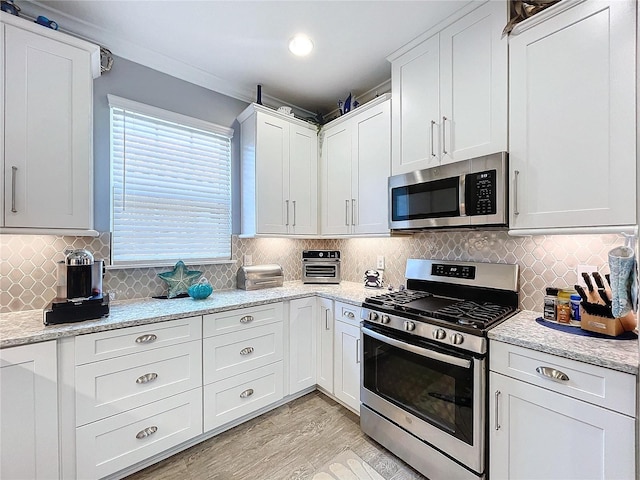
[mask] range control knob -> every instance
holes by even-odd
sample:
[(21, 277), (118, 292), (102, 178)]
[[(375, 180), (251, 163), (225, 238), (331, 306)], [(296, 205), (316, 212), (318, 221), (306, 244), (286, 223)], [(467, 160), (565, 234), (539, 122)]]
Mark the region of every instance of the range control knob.
[(443, 340), (446, 336), (446, 332), (445, 330), (441, 328), (436, 328), (438, 329), (433, 330), (432, 335), (434, 339), (439, 340)]
[(404, 324), (404, 329), (407, 331), (411, 331), (415, 330), (415, 323), (411, 321), (405, 321)]
[(389, 315), (383, 314), (381, 318), (381, 322), (382, 324), (386, 324), (390, 323), (390, 319)]
[(371, 321), (377, 321), (379, 317), (378, 313), (374, 312), (369, 312), (368, 319)]
[(464, 341), (464, 337), (463, 335), (459, 333), (456, 333), (452, 335), (451, 339), (451, 343), (455, 345), (459, 345), (463, 343)]

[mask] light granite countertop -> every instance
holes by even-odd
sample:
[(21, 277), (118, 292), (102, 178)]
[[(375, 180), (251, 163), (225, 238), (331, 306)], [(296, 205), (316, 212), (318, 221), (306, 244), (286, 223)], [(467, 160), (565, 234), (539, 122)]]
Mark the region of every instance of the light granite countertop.
[(611, 369), (636, 375), (638, 374), (639, 350), (638, 340), (625, 340), (607, 339), (584, 336), (558, 331), (536, 322), (536, 318), (543, 316), (540, 312), (523, 311), (488, 331), (489, 339), (519, 346)]
[(199, 315), (207, 314), (317, 295), (359, 306), (365, 298), (382, 292), (366, 288), (361, 284), (353, 282), (342, 282), (336, 285), (318, 285), (304, 284), (298, 282), (287, 282), (281, 287), (250, 291), (234, 290), (214, 291), (211, 296), (203, 300), (194, 300), (190, 298), (168, 299), (141, 299), (111, 303), (109, 316), (101, 319), (47, 326), (43, 325), (43, 310), (33, 310), (0, 314), (0, 348), (39, 342), (65, 337), (152, 323)]

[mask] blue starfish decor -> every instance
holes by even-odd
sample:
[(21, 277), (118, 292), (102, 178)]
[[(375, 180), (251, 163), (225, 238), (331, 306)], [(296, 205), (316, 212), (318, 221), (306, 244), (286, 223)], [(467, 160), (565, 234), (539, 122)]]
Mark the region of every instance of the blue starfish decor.
[(173, 298), (181, 294), (187, 293), (190, 286), (202, 275), (202, 271), (189, 270), (184, 263), (180, 260), (176, 264), (173, 270), (169, 272), (159, 273), (158, 276), (167, 283), (169, 289), (167, 297), (169, 298)]

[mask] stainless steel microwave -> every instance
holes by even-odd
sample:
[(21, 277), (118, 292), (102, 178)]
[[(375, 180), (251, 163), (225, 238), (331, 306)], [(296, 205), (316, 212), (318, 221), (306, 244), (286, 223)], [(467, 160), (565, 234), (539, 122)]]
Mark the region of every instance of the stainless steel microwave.
[(389, 177), (389, 225), (391, 230), (416, 230), (436, 228), (479, 227), (506, 227), (508, 223), (508, 161), (506, 152), (493, 154), (404, 174)]

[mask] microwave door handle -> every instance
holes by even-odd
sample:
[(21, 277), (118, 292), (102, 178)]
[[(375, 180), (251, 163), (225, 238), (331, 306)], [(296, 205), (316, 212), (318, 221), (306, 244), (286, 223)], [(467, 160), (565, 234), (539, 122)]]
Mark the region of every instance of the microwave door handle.
[(412, 353), (435, 360), (447, 363), (453, 365), (465, 368), (470, 368), (471, 364), (470, 360), (460, 358), (448, 355), (435, 351), (427, 349), (403, 342), (386, 336), (373, 331), (365, 327), (361, 328), (362, 333), (378, 340), (382, 342)]
[(458, 188), (459, 200), (459, 208), (460, 216), (466, 216), (466, 210), (465, 201), (466, 193), (465, 195), (466, 185), (466, 175), (464, 174), (459, 176), (459, 184)]

